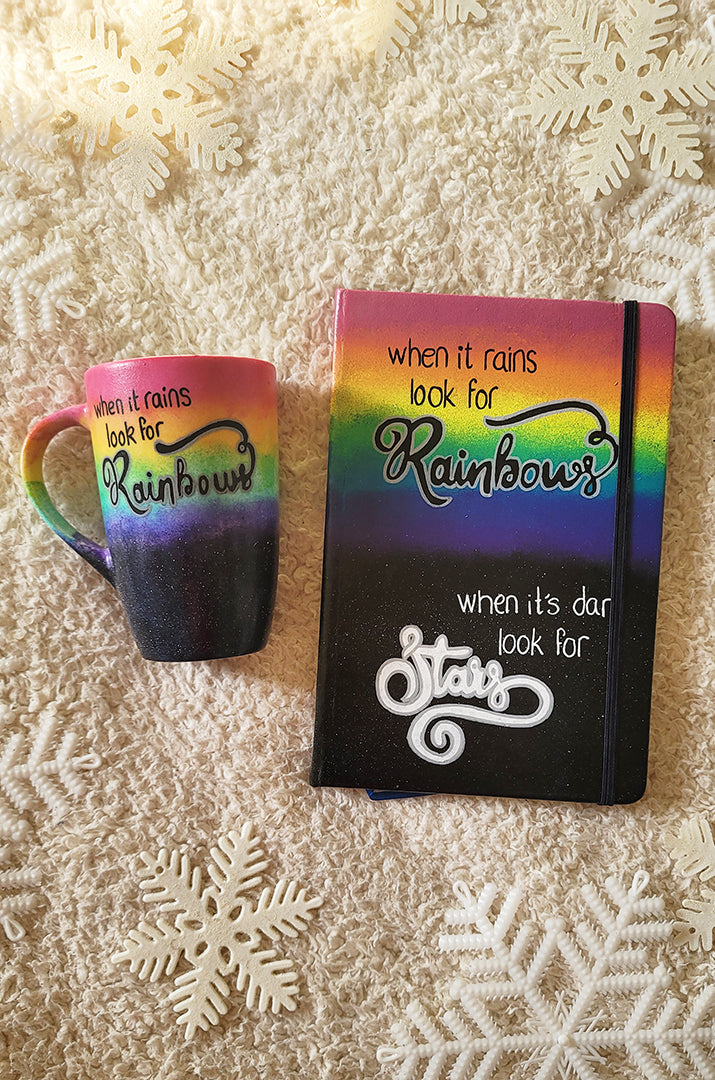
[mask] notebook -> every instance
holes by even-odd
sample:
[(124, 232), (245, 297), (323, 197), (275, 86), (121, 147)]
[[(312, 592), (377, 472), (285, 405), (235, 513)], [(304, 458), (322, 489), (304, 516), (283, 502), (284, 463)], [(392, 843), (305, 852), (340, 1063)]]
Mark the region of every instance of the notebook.
[(675, 321), (670, 309), (656, 304), (482, 297), (338, 290), (335, 309), (333, 379), (312, 783), (399, 793), (420, 791), (609, 803), (637, 801), (645, 789)]

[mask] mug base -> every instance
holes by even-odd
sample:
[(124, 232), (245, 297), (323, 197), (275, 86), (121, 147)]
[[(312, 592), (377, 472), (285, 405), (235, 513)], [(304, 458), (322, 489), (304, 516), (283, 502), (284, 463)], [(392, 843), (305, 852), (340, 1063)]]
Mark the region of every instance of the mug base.
[(236, 646), (229, 646), (224, 649), (219, 648), (204, 650), (197, 650), (189, 654), (185, 653), (168, 655), (165, 649), (154, 649), (139, 646), (139, 651), (142, 657), (148, 661), (159, 663), (187, 663), (236, 658), (257, 653), (265, 647), (268, 635), (265, 635), (264, 639), (253, 645), (243, 648), (238, 651)]
[(271, 623), (277, 579), (278, 541), (274, 533), (243, 533), (234, 529), (218, 536), (182, 537), (163, 547), (135, 543), (123, 551), (117, 566), (117, 587), (126, 609), (131, 629), (141, 655), (147, 660), (170, 663), (232, 658), (259, 652), (265, 645)]

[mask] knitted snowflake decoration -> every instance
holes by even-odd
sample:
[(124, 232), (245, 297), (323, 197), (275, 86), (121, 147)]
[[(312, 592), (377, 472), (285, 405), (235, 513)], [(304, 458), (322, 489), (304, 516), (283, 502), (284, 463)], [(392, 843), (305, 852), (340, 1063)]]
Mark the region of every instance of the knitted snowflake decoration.
[(56, 819), (63, 817), (69, 810), (68, 796), (78, 796), (84, 793), (85, 785), (82, 774), (98, 767), (101, 760), (95, 753), (80, 755), (75, 754), (78, 741), (76, 734), (69, 732), (64, 733), (54, 754), (50, 756), (51, 746), (57, 732), (59, 720), (49, 713), (44, 717), (30, 747), (25, 733), (20, 732), (9, 735), (0, 746), (0, 837), (16, 841), (25, 839), (31, 827), (25, 813), (39, 802), (43, 803)]
[[(381, 67), (390, 59), (396, 58), (409, 44), (411, 36), (419, 29), (416, 20), (420, 18), (414, 0), (364, 0), (357, 26), (359, 39), (363, 47), (374, 54), (377, 65)], [(453, 25), (458, 21), (464, 23), (470, 17), (479, 22), (486, 18), (487, 12), (483, 5), (476, 0), (433, 0), (433, 15), (438, 20)]]
[[(0, 870), (0, 927), (10, 941), (19, 941), (25, 934), (25, 927), (17, 917), (36, 908), (40, 901), (40, 896), (30, 890), (41, 884), (40, 870), (22, 867), (18, 869), (8, 869)], [(7, 863), (9, 855), (9, 847), (3, 844), (0, 848), (0, 864)]]
[(282, 880), (272, 889), (266, 886), (254, 907), (244, 894), (260, 883), (266, 863), (250, 824), (244, 825), (240, 834), (234, 831), (218, 840), (218, 846), (212, 849), (208, 872), (212, 885), (202, 885), (201, 869), (192, 867), (188, 856), (162, 849), (157, 857), (142, 853), (144, 902), (158, 904), (158, 912), (173, 913), (173, 923), (159, 916), (154, 925), (142, 921), (127, 937), (123, 949), (111, 958), (116, 962), (129, 961), (132, 972), (153, 982), (163, 974), (172, 975), (182, 959), (190, 966), (175, 977), (175, 990), (168, 996), (189, 1040), (199, 1028), (206, 1030), (227, 1012), (230, 987), (225, 978), (235, 972), (237, 989), (246, 989), (246, 1003), (264, 1012), (269, 1004), (275, 1013), (282, 1007), (292, 1011), (296, 1006), (297, 978), (289, 960), (277, 958), (277, 950), (260, 948), (265, 938), (275, 940), (282, 934), (295, 937), (312, 917), (312, 910), (323, 902), (318, 898), (309, 899), (296, 883)]
[(636, 220), (627, 237), (627, 244), (637, 257), (634, 270), (638, 280), (634, 281), (612, 274), (607, 283), (611, 296), (664, 303), (673, 307), (679, 320), (702, 323), (705, 328), (715, 331), (715, 188), (707, 184), (669, 178), (639, 169), (635, 177), (643, 186), (642, 193), (630, 204), (629, 213)]
[(35, 331), (50, 333), (58, 329), (60, 312), (77, 319), (84, 314), (84, 308), (70, 298), (77, 277), (72, 261), (72, 252), (68, 244), (50, 234), (47, 225), (47, 197), (58, 180), (58, 170), (51, 160), (57, 148), (58, 136), (51, 127), (52, 107), (47, 102), (30, 106), (16, 95), (0, 99), (0, 313), (2, 320), (19, 339), (29, 340)]
[(621, 187), (636, 157), (636, 145), (655, 170), (678, 177), (687, 175), (697, 180), (701, 175), (698, 126), (671, 104), (704, 106), (715, 99), (715, 53), (710, 43), (688, 42), (680, 53), (675, 48), (661, 55), (676, 24), (677, 5), (669, 0), (619, 0), (622, 15), (613, 24), (618, 38), (613, 39), (609, 25), (601, 20), (591, 0), (573, 0), (553, 6), (555, 28), (549, 34), (550, 47), (561, 63), (577, 70), (572, 74), (565, 65), (538, 75), (528, 92), (527, 103), (516, 112), (529, 116), (540, 129), (559, 133), (567, 126), (575, 130), (585, 119), (589, 125), (578, 137), (579, 146), (571, 153), (577, 186), (589, 200)]
[[(688, 877), (697, 875), (702, 883), (715, 878), (715, 842), (710, 824), (704, 816), (698, 816), (684, 822), (677, 836), (671, 837), (670, 848), (677, 870)], [(687, 944), (693, 951), (700, 946), (707, 951), (712, 950), (715, 927), (715, 891), (709, 888), (703, 888), (701, 897), (687, 897), (683, 902), (683, 907), (677, 912), (678, 920), (675, 925), (676, 933), (675, 944)]]
[(447, 912), (446, 923), (460, 931), (440, 936), (440, 949), (465, 953), (469, 978), (457, 978), (450, 991), (458, 1007), (447, 1010), (438, 1024), (416, 1001), (407, 1006), (407, 1017), (416, 1034), (405, 1023), (393, 1027), (394, 1046), (380, 1048), (379, 1061), (399, 1064), (399, 1080), (486, 1080), (517, 1075), (525, 1080), (621, 1078), (634, 1067), (648, 1080), (663, 1080), (667, 1077), (712, 1078), (712, 1069), (706, 1053), (715, 1043), (713, 1020), (715, 987), (706, 986), (686, 1005), (667, 991), (673, 977), (664, 965), (652, 963), (651, 948), (669, 937), (673, 924), (663, 919), (664, 900), (647, 892), (648, 875), (639, 870), (628, 889), (615, 877), (608, 878), (604, 889), (583, 888), (584, 919), (571, 929), (561, 917), (548, 921), (542, 932), (532, 923), (516, 924), (521, 895), (515, 888), (495, 911), (496, 886), (486, 885), (476, 897), (462, 881), (454, 886), (461, 905)]
[[(149, 3), (134, 0), (121, 9), (125, 37), (119, 35), (98, 12), (86, 12), (76, 26), (63, 24), (59, 32), (58, 60), (70, 77), (74, 76), (81, 89), (68, 107), (74, 121), (71, 130), (75, 149), (91, 156), (97, 146), (107, 146), (117, 127), (122, 137), (111, 146), (116, 158), (111, 167), (120, 188), (127, 191), (135, 208), (164, 188), (169, 173), (167, 137), (172, 136), (176, 151), (187, 151), (193, 168), (225, 170), (226, 166), (240, 164), (238, 129), (227, 108), (212, 99), (218, 91), (231, 89), (247, 63), (244, 54), (250, 47), (249, 41), (223, 35), (215, 28), (203, 22), (196, 34), (184, 31), (187, 14), (178, 0)], [(178, 54), (176, 42), (183, 40), (183, 49)]]

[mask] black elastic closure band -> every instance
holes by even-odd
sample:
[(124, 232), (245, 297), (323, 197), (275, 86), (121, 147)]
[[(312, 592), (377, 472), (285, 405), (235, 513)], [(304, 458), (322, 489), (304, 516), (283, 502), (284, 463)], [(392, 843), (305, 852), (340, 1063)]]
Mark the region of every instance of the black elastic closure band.
[(624, 586), (628, 560), (631, 514), (632, 458), (638, 324), (638, 303), (627, 300), (624, 305), (621, 391), (618, 444), (619, 448), (613, 551), (611, 570), (611, 598), (609, 620), (604, 721), (602, 777), (600, 805), (611, 805), (615, 803), (621, 638), (624, 602)]

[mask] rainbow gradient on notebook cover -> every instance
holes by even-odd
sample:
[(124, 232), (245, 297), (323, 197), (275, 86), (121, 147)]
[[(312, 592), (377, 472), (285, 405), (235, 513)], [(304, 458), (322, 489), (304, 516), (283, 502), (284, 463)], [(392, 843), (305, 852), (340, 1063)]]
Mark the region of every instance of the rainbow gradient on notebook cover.
[[(439, 298), (451, 313), (448, 327), (432, 327), (429, 322), (430, 298), (417, 303), (411, 294), (348, 294), (350, 334), (341, 351), (335, 375), (330, 449), (335, 463), (328, 483), (355, 506), (354, 519), (342, 518), (350, 533), (387, 547), (412, 545), (426, 552), (446, 546), (458, 551), (527, 552), (558, 555), (573, 550), (573, 533), (580, 533), (579, 551), (610, 562), (615, 469), (602, 482), (597, 500), (582, 498), (561, 489), (496, 490), (490, 503), (477, 510), (469, 487), (436, 488), (452, 501), (434, 513), (425, 513), (424, 500), (415, 500), (415, 468), (409, 467), (402, 482), (385, 487), (385, 455), (364, 451), (378, 425), (388, 417), (432, 415), (444, 423), (444, 437), (431, 457), (453, 456), (466, 447), (471, 460), (492, 458), (504, 429), (490, 428), (484, 421), (515, 414), (537, 404), (575, 399), (596, 403), (607, 419), (611, 433), (617, 438), (620, 395), (621, 313), (618, 305), (487, 298), (480, 300), (476, 326), (473, 299), (462, 297)], [(673, 323), (668, 310), (650, 305), (651, 318), (642, 319), (635, 427), (635, 486), (637, 535), (632, 554), (639, 562), (659, 559), (660, 537), (648, 525), (661, 514), (667, 441), (672, 361), (664, 357), (661, 342)], [(573, 408), (511, 427), (521, 461), (575, 460), (584, 449), (582, 438), (593, 427), (591, 414)], [(385, 513), (359, 511), (386, 499)], [(607, 461), (607, 453), (593, 450), (599, 461)]]

